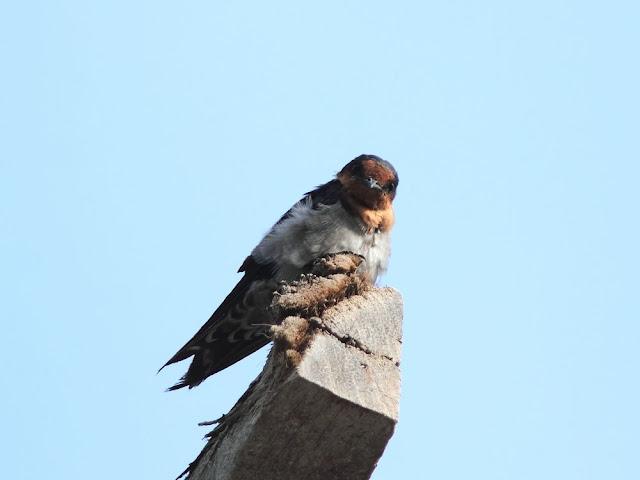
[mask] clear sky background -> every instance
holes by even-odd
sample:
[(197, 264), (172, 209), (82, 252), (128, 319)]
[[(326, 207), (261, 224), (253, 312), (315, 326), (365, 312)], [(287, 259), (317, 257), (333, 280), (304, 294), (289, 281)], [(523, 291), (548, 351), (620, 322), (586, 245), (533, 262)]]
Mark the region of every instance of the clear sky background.
[(173, 479), (199, 452), (206, 429), (195, 425), (225, 413), (262, 368), (265, 350), (188, 391), (163, 393), (184, 372), (185, 363), (156, 375), (156, 370), (195, 332), (239, 278), (237, 267), (270, 226), (303, 193), (328, 179), (359, 153), (375, 153), (394, 163), (400, 175), (392, 266), (381, 282), (401, 290), (405, 303), (401, 420), (373, 479), (640, 479), (639, 174), (639, 8), (637, 2), (542, 1), (428, 2), (331, 1), (317, 2), (112, 1), (3, 2), (0, 17), (0, 252), (2, 477), (9, 479)]

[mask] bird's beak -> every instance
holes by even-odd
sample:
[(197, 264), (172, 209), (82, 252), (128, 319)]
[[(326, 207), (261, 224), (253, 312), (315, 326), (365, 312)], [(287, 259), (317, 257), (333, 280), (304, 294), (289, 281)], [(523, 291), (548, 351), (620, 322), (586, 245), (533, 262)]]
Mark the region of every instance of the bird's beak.
[(375, 189), (382, 190), (382, 188), (380, 184), (374, 179), (370, 177), (365, 180), (366, 185), (370, 188)]

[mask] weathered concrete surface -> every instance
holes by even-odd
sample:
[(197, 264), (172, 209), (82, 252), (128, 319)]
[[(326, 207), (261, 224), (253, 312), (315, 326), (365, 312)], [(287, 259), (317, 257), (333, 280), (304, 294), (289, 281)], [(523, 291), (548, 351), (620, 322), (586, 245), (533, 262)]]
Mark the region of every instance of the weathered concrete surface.
[(399, 293), (390, 288), (370, 289), (342, 301), (327, 310), (319, 317), (288, 316), (275, 333), (275, 344), (263, 371), (249, 389), (209, 436), (209, 441), (199, 456), (188, 468), (189, 480), (245, 480), (249, 479), (274, 480), (351, 480), (368, 479), (392, 434), (397, 421), (400, 390), (399, 362), (401, 342), (402, 300)]

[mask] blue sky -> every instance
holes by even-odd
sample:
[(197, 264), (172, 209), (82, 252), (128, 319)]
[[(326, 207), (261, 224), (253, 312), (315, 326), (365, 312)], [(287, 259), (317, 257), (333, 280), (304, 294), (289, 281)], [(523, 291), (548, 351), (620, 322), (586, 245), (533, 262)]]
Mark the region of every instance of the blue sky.
[(373, 479), (640, 479), (639, 294), (639, 43), (637, 3), (558, 1), (514, 2), (224, 2), (4, 2), (0, 19), (0, 290), (3, 332), (0, 352), (3, 477), (15, 479), (127, 478), (170, 479), (180, 472), (203, 446), (201, 422), (226, 412), (259, 371), (266, 355), (264, 350), (214, 377), (195, 390), (164, 393), (187, 365), (154, 373), (201, 324), (239, 278), (235, 270), (267, 229), (302, 193), (327, 180), (350, 159), (363, 152), (379, 154), (394, 164), (401, 175), (391, 268), (381, 282), (401, 290), (405, 303), (401, 420)]

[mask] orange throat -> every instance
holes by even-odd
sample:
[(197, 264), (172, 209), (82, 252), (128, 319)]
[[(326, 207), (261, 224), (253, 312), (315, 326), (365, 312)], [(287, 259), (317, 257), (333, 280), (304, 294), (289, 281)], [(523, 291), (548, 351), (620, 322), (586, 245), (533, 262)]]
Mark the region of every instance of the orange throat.
[(361, 209), (358, 213), (361, 219), (366, 226), (368, 231), (379, 231), (384, 232), (390, 230), (394, 222), (394, 213), (392, 207), (390, 206), (383, 210)]
[(350, 200), (349, 205), (354, 214), (357, 215), (364, 225), (368, 234), (369, 233), (376, 231), (384, 232), (390, 230), (394, 223), (394, 212), (390, 203), (386, 208), (378, 209), (370, 208)]
[(386, 193), (382, 194), (373, 191), (363, 186), (356, 180), (345, 175), (339, 174), (338, 178), (344, 187), (342, 195), (342, 199), (350, 211), (360, 219), (364, 225), (367, 232), (380, 231), (384, 232), (390, 230), (394, 223), (394, 213), (392, 205), (392, 199)]

